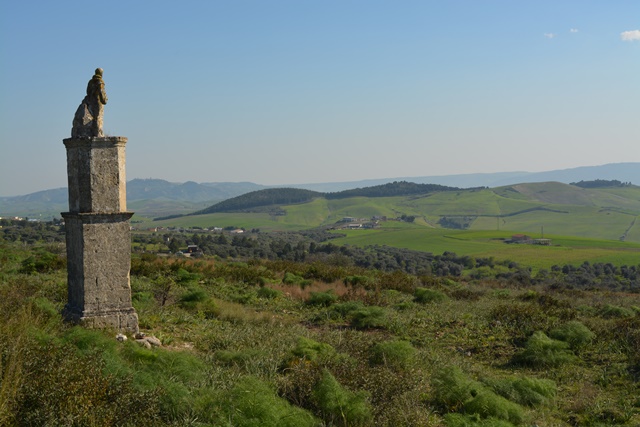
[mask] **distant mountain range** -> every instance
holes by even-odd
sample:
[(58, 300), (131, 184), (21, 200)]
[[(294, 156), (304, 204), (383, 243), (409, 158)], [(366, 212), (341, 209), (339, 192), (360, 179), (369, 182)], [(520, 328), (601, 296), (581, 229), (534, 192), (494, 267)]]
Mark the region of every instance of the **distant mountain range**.
[[(135, 179), (127, 182), (127, 198), (130, 209), (143, 216), (156, 216), (187, 213), (202, 209), (217, 202), (239, 196), (250, 192), (269, 188), (288, 187), (323, 192), (336, 192), (358, 188), (380, 185), (396, 181), (406, 181), (421, 184), (435, 184), (463, 188), (484, 186), (490, 188), (521, 183), (545, 182), (552, 181), (567, 183), (600, 179), (622, 181), (640, 185), (640, 163), (616, 163), (597, 166), (589, 166), (535, 173), (518, 171), (511, 172), (412, 177), (397, 177), (344, 182), (299, 184), (268, 186), (248, 182), (198, 183), (191, 181), (183, 183), (174, 183), (159, 179)], [(0, 216), (18, 216), (47, 219), (59, 217), (59, 213), (68, 209), (68, 196), (66, 187), (36, 192), (27, 195), (8, 197), (0, 197)]]
[(454, 187), (466, 188), (483, 186), (491, 188), (522, 183), (549, 182), (555, 181), (567, 184), (583, 180), (588, 181), (599, 179), (620, 181), (640, 185), (640, 163), (630, 162), (626, 163), (616, 163), (597, 166), (588, 166), (566, 169), (541, 172), (526, 172), (522, 171), (508, 172), (466, 174), (435, 176), (402, 177), (345, 182), (293, 185), (291, 187), (300, 188), (324, 192), (332, 192), (384, 184), (395, 181), (405, 181), (417, 183), (436, 184)]

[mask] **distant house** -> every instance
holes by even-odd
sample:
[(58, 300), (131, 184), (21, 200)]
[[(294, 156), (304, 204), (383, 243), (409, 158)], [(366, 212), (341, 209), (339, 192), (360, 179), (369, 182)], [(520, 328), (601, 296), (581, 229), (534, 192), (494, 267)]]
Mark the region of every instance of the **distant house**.
[(347, 223), (351, 223), (356, 221), (357, 219), (354, 217), (343, 217), (339, 222)]
[(522, 243), (527, 242), (531, 240), (531, 237), (527, 235), (523, 234), (514, 234), (513, 236), (512, 234), (511, 241), (514, 243)]
[(541, 238), (539, 239), (534, 239), (530, 242), (533, 244), (540, 245), (550, 246), (552, 241), (553, 240), (545, 238)]
[(230, 231), (231, 234), (240, 234), (244, 233), (244, 230), (242, 229), (235, 229)]
[(187, 250), (186, 252), (190, 254), (193, 253), (195, 253), (199, 251), (198, 245), (189, 245), (187, 246)]

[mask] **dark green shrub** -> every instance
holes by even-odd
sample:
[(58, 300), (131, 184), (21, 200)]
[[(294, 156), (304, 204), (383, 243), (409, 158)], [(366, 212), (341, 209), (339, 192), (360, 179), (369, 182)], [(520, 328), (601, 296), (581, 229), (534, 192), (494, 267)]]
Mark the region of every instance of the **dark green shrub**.
[(449, 366), (436, 371), (432, 377), (431, 382), (434, 389), (434, 397), (435, 403), (447, 412), (456, 412), (462, 409), (465, 403), (474, 397), (483, 388), (482, 384), (469, 378), (461, 369), (455, 366)]
[(300, 276), (290, 272), (286, 272), (284, 275), (282, 282), (285, 284), (288, 284), (299, 285), (306, 281), (305, 280), (304, 278)]
[(368, 276), (353, 275), (355, 276), (348, 276), (343, 279), (343, 283), (347, 286), (357, 287), (361, 287), (367, 289), (374, 283), (374, 279)]
[(274, 299), (282, 295), (281, 291), (264, 286), (258, 289), (257, 293), (258, 297), (268, 299)]
[(362, 426), (369, 425), (372, 419), (372, 410), (371, 406), (368, 402), (368, 394), (364, 392), (352, 392), (341, 386), (329, 371), (324, 370), (320, 380), (315, 386), (313, 392), (313, 396), (316, 404), (324, 421), (330, 425), (343, 426)]
[(591, 343), (596, 334), (591, 331), (583, 324), (577, 321), (571, 321), (564, 324), (555, 329), (550, 332), (550, 337), (568, 343), (571, 349), (575, 350), (579, 350)]
[(324, 358), (329, 358), (335, 355), (335, 349), (330, 345), (325, 343), (321, 343), (305, 337), (299, 337), (296, 347), (292, 351), (293, 355), (299, 358), (303, 358), (312, 361)]
[(607, 304), (599, 310), (599, 314), (605, 318), (627, 318), (634, 317), (635, 315), (634, 311), (630, 309), (623, 307), (611, 305)]
[(329, 306), (333, 304), (338, 300), (338, 296), (331, 290), (325, 292), (311, 292), (310, 297), (307, 301), (307, 304), (311, 305), (324, 306)]
[(198, 311), (201, 312), (205, 319), (213, 319), (219, 316), (221, 311), (214, 299), (209, 298), (204, 301), (200, 302), (197, 306)]
[(47, 273), (62, 269), (66, 267), (66, 258), (64, 258), (59, 255), (51, 253), (45, 250), (40, 249), (40, 250), (35, 251), (35, 255), (30, 256), (22, 261), (19, 273), (28, 274), (43, 273)]
[(232, 389), (220, 408), (224, 414), (216, 425), (225, 425), (243, 427), (313, 427), (318, 425), (318, 421), (308, 412), (292, 405), (280, 397), (265, 383), (254, 377), (243, 377)]
[(382, 328), (386, 326), (387, 322), (385, 309), (375, 306), (362, 308), (352, 313), (351, 325), (358, 329), (365, 329)]
[(358, 301), (346, 301), (348, 302), (338, 303), (333, 305), (330, 310), (338, 315), (343, 318), (348, 316), (354, 312), (363, 308), (364, 306), (362, 302)]
[(419, 303), (426, 304), (426, 303), (439, 302), (445, 301), (448, 297), (443, 293), (434, 289), (426, 288), (416, 288), (414, 295), (414, 300)]
[(194, 281), (195, 281), (201, 278), (201, 275), (196, 273), (192, 273), (188, 271), (183, 268), (178, 268), (176, 272), (175, 271), (176, 281), (178, 283), (188, 283)]
[(464, 404), (463, 412), (467, 414), (474, 414), (483, 418), (487, 418), (491, 417), (511, 422), (511, 423), (518, 424), (522, 422), (524, 417), (524, 411), (521, 406), (502, 397), (487, 389), (481, 389), (478, 394)]
[[(447, 412), (459, 412), (477, 418), (498, 419), (515, 423), (521, 423), (524, 417), (524, 411), (522, 407), (495, 393), (489, 388), (477, 381), (472, 380), (457, 367), (446, 367), (437, 371), (432, 378), (432, 384), (434, 388), (435, 403)], [(452, 417), (452, 425), (467, 425), (459, 423), (465, 421), (464, 417)]]
[(411, 344), (410, 342), (401, 340), (395, 340), (378, 343), (372, 347), (370, 361), (372, 365), (385, 365), (398, 370), (405, 369), (410, 365), (414, 358), (416, 350)]
[(537, 300), (540, 296), (540, 295), (537, 291), (529, 289), (518, 297), (520, 300), (525, 301), (533, 301)]
[(549, 404), (551, 400), (555, 397), (557, 390), (555, 382), (545, 379), (538, 379), (525, 377), (519, 378), (511, 378), (496, 380), (482, 380), (485, 384), (498, 394), (511, 401), (523, 405), (533, 407)]
[(530, 366), (536, 368), (543, 368), (556, 367), (565, 363), (574, 361), (576, 357), (569, 349), (569, 344), (565, 342), (549, 338), (547, 335), (540, 331), (533, 334), (529, 339), (524, 350), (515, 356), (514, 361), (520, 364)]
[(206, 301), (209, 297), (207, 293), (203, 290), (198, 288), (192, 288), (192, 289), (182, 294), (179, 301), (182, 306), (188, 308), (193, 308), (197, 306), (197, 304)]

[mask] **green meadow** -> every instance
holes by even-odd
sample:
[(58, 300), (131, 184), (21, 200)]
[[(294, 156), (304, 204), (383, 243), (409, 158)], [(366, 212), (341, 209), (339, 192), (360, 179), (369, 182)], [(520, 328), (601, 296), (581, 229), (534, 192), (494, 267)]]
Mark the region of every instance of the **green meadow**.
[(340, 233), (347, 235), (332, 241), (338, 244), (350, 244), (359, 246), (378, 245), (386, 245), (440, 254), (446, 251), (476, 257), (492, 257), (498, 260), (511, 260), (523, 265), (530, 266), (535, 269), (548, 268), (554, 265), (570, 264), (579, 265), (585, 261), (632, 265), (637, 265), (640, 260), (640, 244), (614, 241), (551, 235), (545, 237), (552, 239), (552, 246), (516, 244), (505, 244), (504, 239), (510, 238), (513, 233), (506, 231), (466, 231), (426, 228), (424, 227), (399, 228), (386, 227), (376, 230), (341, 230)]
[[(139, 227), (157, 226), (192, 227), (234, 227), (272, 232), (297, 231), (319, 227), (336, 228), (336, 233), (344, 234), (335, 243), (364, 246), (369, 245), (387, 245), (441, 254), (446, 251), (478, 257), (492, 257), (503, 260), (508, 259), (537, 268), (547, 268), (554, 264), (592, 262), (609, 262), (636, 265), (640, 259), (640, 187), (633, 186), (616, 188), (586, 189), (559, 183), (551, 182), (524, 184), (496, 188), (440, 192), (414, 196), (374, 197), (356, 197), (340, 199), (317, 198), (311, 202), (277, 207), (284, 214), (276, 215), (267, 212), (225, 213), (186, 216), (160, 221), (143, 221)], [(368, 220), (374, 216), (387, 217), (389, 221), (381, 222), (381, 228), (373, 230), (339, 230), (341, 218), (348, 217)], [(505, 244), (504, 240), (519, 232), (535, 238), (552, 238), (552, 246), (516, 245)], [(462, 229), (445, 228), (441, 225), (447, 221), (461, 224)], [(409, 223), (394, 220), (402, 215), (413, 216), (415, 221)]]

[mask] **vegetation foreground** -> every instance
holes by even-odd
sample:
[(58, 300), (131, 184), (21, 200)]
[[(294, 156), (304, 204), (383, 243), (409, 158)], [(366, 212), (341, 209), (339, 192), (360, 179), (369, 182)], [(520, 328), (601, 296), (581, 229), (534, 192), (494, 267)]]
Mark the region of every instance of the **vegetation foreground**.
[(639, 425), (640, 421), (640, 268), (604, 264), (560, 267), (532, 275), (528, 268), (452, 254), (416, 259), (414, 267), (393, 263), (394, 253), (385, 253), (389, 264), (366, 268), (357, 265), (359, 253), (334, 246), (291, 246), (273, 259), (243, 258), (238, 244), (235, 260), (210, 257), (191, 259), (140, 254), (132, 259), (132, 294), (142, 330), (161, 339), (162, 347), (146, 348), (133, 341), (116, 342), (115, 331), (95, 331), (65, 324), (59, 314), (66, 301), (66, 267), (63, 245), (0, 241), (0, 425), (33, 426), (526, 426)]

